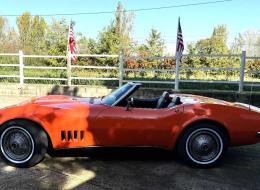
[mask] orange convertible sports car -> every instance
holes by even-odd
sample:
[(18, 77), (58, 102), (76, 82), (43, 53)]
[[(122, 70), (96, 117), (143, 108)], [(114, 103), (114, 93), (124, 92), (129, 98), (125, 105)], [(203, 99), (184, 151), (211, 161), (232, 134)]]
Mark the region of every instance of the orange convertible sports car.
[(245, 104), (237, 103), (232, 103), (200, 96), (181, 94), (171, 94), (164, 92), (160, 97), (152, 99), (143, 99), (133, 98), (133, 94), (140, 87), (141, 83), (127, 83), (107, 96), (100, 98), (79, 98), (57, 95), (40, 97), (27, 102), (0, 110), (0, 139), (1, 155), (4, 160), (11, 165), (19, 167), (30, 167), (40, 162), (49, 148), (50, 150), (96, 147), (98, 146), (107, 147), (121, 147), (138, 146), (159, 147), (169, 149), (176, 149), (178, 154), (184, 159), (193, 165), (202, 166), (210, 166), (218, 162), (226, 150), (228, 146), (233, 146), (249, 144), (260, 142), (260, 109), (256, 107)]

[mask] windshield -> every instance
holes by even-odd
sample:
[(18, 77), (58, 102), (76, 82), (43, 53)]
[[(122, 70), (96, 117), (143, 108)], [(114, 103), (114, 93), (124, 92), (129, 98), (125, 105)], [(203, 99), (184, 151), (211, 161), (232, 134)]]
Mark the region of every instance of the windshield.
[(113, 105), (116, 101), (120, 99), (120, 97), (121, 97), (133, 87), (133, 85), (129, 83), (126, 84), (114, 91), (110, 94), (102, 99), (102, 103), (109, 105)]

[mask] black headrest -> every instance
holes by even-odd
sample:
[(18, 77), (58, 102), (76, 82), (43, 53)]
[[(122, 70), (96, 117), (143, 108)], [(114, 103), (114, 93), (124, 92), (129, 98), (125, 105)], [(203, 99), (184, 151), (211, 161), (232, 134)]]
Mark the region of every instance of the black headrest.
[(169, 97), (169, 92), (165, 91), (164, 91), (162, 95), (163, 98), (168, 99)]
[(173, 96), (172, 99), (172, 103), (173, 101), (174, 105), (177, 105), (182, 104), (180, 97), (176, 96)]

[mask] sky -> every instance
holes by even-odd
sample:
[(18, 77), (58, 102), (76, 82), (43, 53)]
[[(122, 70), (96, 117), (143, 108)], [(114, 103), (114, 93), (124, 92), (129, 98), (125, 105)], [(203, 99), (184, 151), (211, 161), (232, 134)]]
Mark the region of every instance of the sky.
[[(228, 43), (231, 43), (234, 38), (238, 33), (242, 33), (248, 30), (260, 30), (260, 13), (259, 15), (260, 0), (233, 0), (222, 3), (211, 4), (195, 6), (190, 6), (167, 9), (134, 12), (134, 25), (132, 37), (137, 42), (142, 43), (149, 35), (151, 28), (159, 30), (166, 43), (167, 53), (175, 52), (176, 37), (178, 17), (181, 17), (181, 24), (183, 33), (184, 43), (196, 42), (197, 40), (210, 37), (215, 26), (223, 24), (227, 26), (229, 34)], [(14, 0), (8, 1), (4, 0), (0, 0), (0, 15), (19, 15), (28, 10), (32, 15), (73, 13), (86, 12), (93, 12), (112, 11), (116, 9), (118, 0), (46, 0), (42, 1), (32, 0)], [(72, 16), (54, 16), (54, 18), (64, 18), (75, 21), (75, 32), (80, 32), (89, 37), (96, 38), (101, 30), (109, 24), (114, 17), (114, 12), (107, 14), (80, 15)], [(180, 5), (215, 1), (213, 0), (121, 0), (122, 3), (126, 10)], [(15, 26), (16, 17), (7, 16), (10, 25)], [(45, 17), (47, 22), (51, 22), (52, 17)]]

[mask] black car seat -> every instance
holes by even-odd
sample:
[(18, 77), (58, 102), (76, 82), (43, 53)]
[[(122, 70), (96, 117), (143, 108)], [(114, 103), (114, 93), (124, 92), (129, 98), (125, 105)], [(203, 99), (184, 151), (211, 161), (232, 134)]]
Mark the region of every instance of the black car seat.
[(171, 99), (168, 92), (166, 91), (164, 91), (162, 95), (159, 99), (157, 103), (156, 109), (157, 108), (158, 109), (162, 108), (166, 108), (171, 101)]
[(176, 96), (173, 96), (172, 98), (172, 102), (170, 104), (169, 103), (167, 107), (169, 108), (170, 107), (174, 107), (174, 106), (182, 104), (180, 97)]

